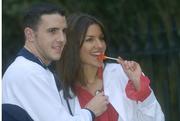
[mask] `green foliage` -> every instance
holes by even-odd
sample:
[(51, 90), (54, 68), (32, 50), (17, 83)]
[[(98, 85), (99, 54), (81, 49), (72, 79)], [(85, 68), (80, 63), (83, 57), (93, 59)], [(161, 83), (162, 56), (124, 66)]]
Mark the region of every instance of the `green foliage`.
[[(10, 44), (4, 44), (9, 43), (15, 38), (16, 42), (12, 44), (17, 47), (19, 44), (23, 45), (22, 37), (21, 22), (22, 14), (26, 8), (32, 4), (40, 2), (50, 2), (58, 4), (62, 4), (68, 11), (68, 13), (77, 12), (81, 11), (82, 12), (88, 13), (95, 16), (101, 20), (102, 20), (108, 30), (112, 45), (113, 45), (117, 48), (124, 43), (125, 43), (122, 48), (130, 47), (132, 46), (133, 34), (136, 34), (134, 30), (138, 28), (138, 33), (136, 33), (141, 35), (140, 39), (144, 45), (147, 39), (143, 37), (147, 35), (147, 22), (149, 18), (152, 23), (153, 31), (156, 31), (160, 18), (164, 22), (168, 23), (164, 28), (169, 30), (172, 28), (168, 28), (169, 22), (169, 16), (173, 15), (176, 17), (176, 21), (179, 21), (180, 19), (178, 11), (180, 11), (178, 6), (180, 3), (178, 0), (169, 1), (171, 0), (145, 0), (147, 1), (141, 0), (110, 0), (99, 1), (93, 0), (77, 0), (79, 1), (71, 0), (44, 0), (46, 1), (38, 0), (34, 0), (30, 1), (26, 0), (23, 1), (19, 0), (4, 0), (3, 3), (3, 42), (4, 48), (9, 48), (5, 46), (10, 46)], [(157, 39), (157, 31), (153, 36)], [(124, 49), (119, 49), (122, 50)]]

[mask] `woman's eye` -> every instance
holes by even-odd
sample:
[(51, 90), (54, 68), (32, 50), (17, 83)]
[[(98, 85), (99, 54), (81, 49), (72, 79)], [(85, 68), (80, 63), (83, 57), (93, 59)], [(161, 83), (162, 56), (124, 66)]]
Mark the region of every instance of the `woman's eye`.
[(102, 41), (105, 41), (105, 38), (103, 37), (98, 38)]
[(90, 42), (93, 41), (93, 38), (89, 38), (84, 41)]

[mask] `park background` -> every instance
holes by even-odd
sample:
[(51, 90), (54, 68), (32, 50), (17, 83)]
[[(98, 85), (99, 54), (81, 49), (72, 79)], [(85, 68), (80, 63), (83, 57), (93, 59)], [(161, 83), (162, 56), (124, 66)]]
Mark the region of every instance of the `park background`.
[(180, 121), (180, 50), (180, 0), (3, 0), (2, 3), (2, 75), (7, 67), (14, 59), (17, 53), (24, 43), (24, 39), (21, 20), (22, 20), (22, 15), (26, 8), (27, 8), (32, 4), (40, 2), (49, 2), (57, 4), (60, 4), (66, 8), (68, 14), (75, 12), (82, 12), (90, 14), (96, 17), (102, 21), (105, 27), (108, 32), (110, 43), (109, 42), (110, 52), (109, 56), (116, 57), (119, 55), (126, 59), (135, 60), (140, 63), (142, 67), (144, 72), (151, 80), (151, 85), (158, 100), (159, 101), (166, 118), (166, 121)]

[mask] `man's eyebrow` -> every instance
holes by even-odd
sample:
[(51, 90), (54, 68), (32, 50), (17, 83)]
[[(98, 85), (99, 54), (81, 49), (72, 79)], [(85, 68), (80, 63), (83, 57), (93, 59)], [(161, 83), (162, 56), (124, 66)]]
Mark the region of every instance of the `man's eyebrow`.
[(61, 28), (55, 27), (51, 27), (47, 29), (53, 29), (57, 30)]
[(47, 28), (47, 31), (53, 31), (51, 30), (55, 31), (53, 30), (59, 30), (61, 28), (54, 27), (50, 27), (52, 28)]

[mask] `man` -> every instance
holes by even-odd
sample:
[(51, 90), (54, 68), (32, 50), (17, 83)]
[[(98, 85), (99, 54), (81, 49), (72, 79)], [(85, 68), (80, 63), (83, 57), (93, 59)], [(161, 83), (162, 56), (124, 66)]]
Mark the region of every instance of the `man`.
[[(62, 93), (59, 93), (56, 85), (60, 85), (58, 81), (55, 82), (55, 78), (54, 74), (50, 71), (48, 67), (52, 61), (56, 61), (60, 59), (63, 48), (66, 42), (66, 29), (67, 27), (65, 14), (63, 10), (54, 5), (48, 4), (40, 4), (34, 6), (25, 14), (24, 19), (24, 24), (25, 44), (18, 54), (17, 58), (15, 60), (8, 68), (5, 73), (3, 77), (3, 104), (11, 104), (16, 105), (24, 109), (30, 115), (33, 120), (38, 121), (92, 121), (95, 116), (99, 116), (101, 114), (106, 110), (106, 106), (108, 102), (106, 96), (101, 93), (96, 96), (87, 104), (85, 109), (81, 109), (77, 114), (72, 114), (76, 108), (71, 101), (64, 99)], [(57, 87), (60, 88), (60, 86)]]

